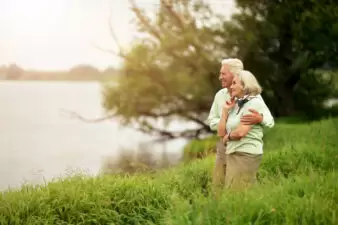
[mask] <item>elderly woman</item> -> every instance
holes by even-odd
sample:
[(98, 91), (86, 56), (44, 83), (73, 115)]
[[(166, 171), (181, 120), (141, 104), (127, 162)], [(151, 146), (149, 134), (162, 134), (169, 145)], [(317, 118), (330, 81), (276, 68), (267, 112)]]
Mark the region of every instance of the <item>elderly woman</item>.
[(263, 128), (261, 124), (251, 125), (243, 125), (240, 120), (241, 116), (245, 115), (250, 113), (249, 109), (253, 109), (262, 114), (268, 109), (261, 98), (258, 97), (262, 91), (262, 89), (255, 77), (251, 72), (243, 70), (235, 75), (230, 90), (232, 99), (224, 104), (222, 112), (222, 116), (218, 128), (218, 132), (223, 138), (223, 142), (226, 146), (226, 165), (225, 184), (227, 187), (246, 186), (255, 182), (256, 178), (256, 174), (261, 163), (263, 151)]

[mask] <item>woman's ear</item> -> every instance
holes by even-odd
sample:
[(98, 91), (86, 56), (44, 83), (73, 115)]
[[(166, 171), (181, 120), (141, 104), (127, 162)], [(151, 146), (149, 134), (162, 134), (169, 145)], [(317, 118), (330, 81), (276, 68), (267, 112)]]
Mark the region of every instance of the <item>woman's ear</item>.
[(247, 95), (249, 94), (249, 92), (248, 88), (244, 88), (244, 94)]

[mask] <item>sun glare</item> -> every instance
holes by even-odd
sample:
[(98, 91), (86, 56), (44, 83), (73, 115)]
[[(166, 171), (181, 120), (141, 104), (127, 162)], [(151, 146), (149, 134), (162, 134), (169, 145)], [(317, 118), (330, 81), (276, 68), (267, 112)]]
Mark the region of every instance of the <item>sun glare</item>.
[(58, 25), (62, 18), (63, 13), (65, 9), (66, 0), (29, 0), (31, 1), (23, 0), (11, 0), (6, 3), (6, 15), (8, 25), (10, 25), (12, 30), (14, 30), (23, 34), (39, 35), (49, 31), (52, 28)]

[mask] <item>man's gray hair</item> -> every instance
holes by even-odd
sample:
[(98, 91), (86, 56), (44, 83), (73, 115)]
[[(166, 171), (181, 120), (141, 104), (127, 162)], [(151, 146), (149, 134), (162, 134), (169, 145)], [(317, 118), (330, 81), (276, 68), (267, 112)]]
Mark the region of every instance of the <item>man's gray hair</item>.
[(226, 65), (228, 66), (230, 71), (233, 75), (237, 75), (238, 73), (244, 69), (244, 67), (242, 61), (236, 58), (226, 58), (228, 59), (223, 59), (222, 62), (222, 66)]
[(242, 70), (242, 71), (238, 73), (238, 76), (241, 81), (244, 88), (245, 94), (255, 96), (262, 93), (262, 88), (256, 78), (250, 71)]

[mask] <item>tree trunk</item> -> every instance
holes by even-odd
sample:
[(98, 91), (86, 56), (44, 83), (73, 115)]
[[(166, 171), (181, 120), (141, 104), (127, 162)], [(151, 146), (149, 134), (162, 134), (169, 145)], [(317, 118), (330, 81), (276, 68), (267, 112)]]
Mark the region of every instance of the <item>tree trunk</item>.
[(276, 99), (278, 102), (277, 110), (278, 114), (278, 116), (284, 117), (285, 116), (291, 116), (295, 114), (296, 112), (293, 96), (293, 87), (288, 87), (280, 86), (276, 91), (276, 96), (278, 96), (278, 99)]
[(295, 105), (293, 97), (294, 91), (296, 86), (300, 79), (300, 74), (303, 72), (300, 70), (295, 70), (293, 71), (287, 70), (283, 72), (290, 75), (287, 78), (283, 83), (273, 85), (278, 88), (275, 89), (276, 96), (278, 96), (278, 100), (277, 111), (279, 115), (277, 115), (283, 117), (286, 116), (291, 116), (295, 115), (296, 111)]

